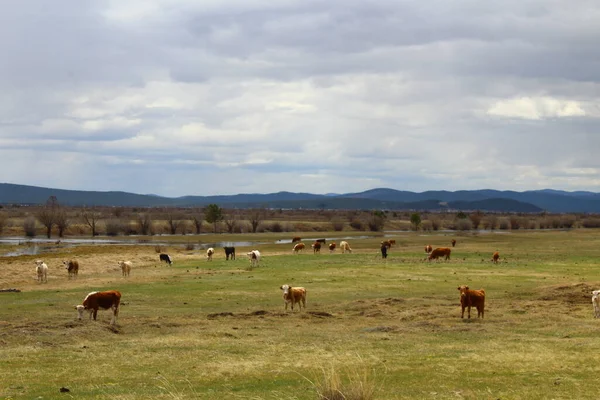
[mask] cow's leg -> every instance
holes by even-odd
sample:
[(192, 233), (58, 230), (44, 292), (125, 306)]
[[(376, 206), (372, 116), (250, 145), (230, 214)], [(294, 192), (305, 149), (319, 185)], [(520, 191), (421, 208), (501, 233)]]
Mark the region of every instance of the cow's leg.
[(461, 306), (462, 310), (461, 314), (461, 318), (464, 318), (465, 306)]
[(470, 319), (471, 318), (470, 314), (471, 308), (470, 304), (468, 307), (468, 319)]

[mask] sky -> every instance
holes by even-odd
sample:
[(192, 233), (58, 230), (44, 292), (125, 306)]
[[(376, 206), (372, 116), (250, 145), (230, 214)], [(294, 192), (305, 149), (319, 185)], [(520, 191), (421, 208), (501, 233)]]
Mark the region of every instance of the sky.
[(595, 0), (419, 0), (319, 0), (88, 0), (0, 0), (0, 182), (79, 190), (121, 191), (168, 196), (279, 192), (348, 193), (383, 187), (409, 191), (490, 189), (523, 191), (543, 188), (600, 191), (600, 4)]

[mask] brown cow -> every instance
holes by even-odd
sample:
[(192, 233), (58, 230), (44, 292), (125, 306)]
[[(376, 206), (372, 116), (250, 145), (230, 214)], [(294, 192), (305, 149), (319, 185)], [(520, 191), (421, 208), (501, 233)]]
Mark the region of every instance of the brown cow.
[(394, 245), (396, 244), (396, 240), (395, 239), (391, 239), (387, 241), (391, 244), (389, 245)]
[(316, 253), (320, 253), (321, 245), (321, 243), (320, 242), (316, 242), (311, 245), (312, 249), (313, 247), (313, 252)]
[(88, 312), (92, 319), (96, 320), (97, 314), (99, 308), (106, 309), (111, 309), (113, 313), (113, 316), (111, 320), (111, 325), (115, 325), (118, 316), (121, 294), (119, 291), (113, 290), (100, 292), (90, 292), (85, 298), (82, 304), (74, 307), (78, 312), (78, 319), (82, 319), (84, 311)]
[(478, 317), (484, 318), (485, 294), (485, 289), (474, 290), (470, 290), (468, 286), (463, 285), (458, 287), (460, 294), (460, 299), (462, 311), (461, 318), (464, 318), (464, 312), (466, 307), (468, 310), (468, 317), (470, 320), (470, 311), (472, 306), (477, 308), (478, 313)]
[(497, 264), (500, 256), (499, 255), (499, 251), (498, 253), (497, 251), (493, 253), (492, 260), (491, 260), (492, 262)]
[(291, 303), (291, 309), (293, 310), (296, 303), (299, 305), (299, 309), (301, 312), (302, 307), (306, 308), (306, 289), (303, 287), (292, 287), (286, 284), (280, 287), (281, 290), (283, 290), (283, 297), (285, 305), (285, 311), (288, 307), (288, 303)]
[(456, 242), (456, 240), (454, 239), (452, 239), (451, 243), (453, 248), (454, 246), (455, 248)]
[(433, 249), (431, 245), (426, 245), (425, 247), (425, 251), (427, 254), (431, 253)]
[(331, 253), (333, 253), (335, 251), (336, 247), (336, 243), (334, 242), (333, 242), (328, 245), (330, 252)]
[(389, 240), (385, 240), (387, 241), (382, 241), (381, 243), (381, 247), (387, 247), (388, 249), (391, 248), (392, 244)]
[(292, 243), (299, 242), (302, 240), (301, 237), (293, 237), (292, 239)]
[(78, 277), (79, 264), (78, 261), (74, 260), (70, 260), (68, 261), (63, 261), (63, 264), (67, 270), (69, 279)]
[(444, 256), (445, 261), (446, 260), (450, 260), (451, 249), (449, 248), (435, 248), (429, 255), (428, 260), (431, 261), (432, 259), (436, 259), (436, 260), (440, 257)]
[(303, 243), (298, 243), (293, 247), (293, 251), (296, 255), (299, 251), (301, 251), (305, 249), (305, 244)]

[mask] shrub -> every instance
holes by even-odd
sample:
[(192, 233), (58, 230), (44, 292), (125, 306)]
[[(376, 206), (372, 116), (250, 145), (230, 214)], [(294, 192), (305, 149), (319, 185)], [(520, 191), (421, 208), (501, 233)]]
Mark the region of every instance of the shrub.
[(29, 216), (24, 220), (23, 224), (23, 228), (25, 233), (25, 236), (30, 237), (35, 237), (37, 233), (36, 230), (36, 220), (33, 216)]
[(8, 220), (8, 219), (7, 215), (4, 213), (0, 213), (0, 234), (4, 229), (7, 224)]
[(280, 222), (274, 222), (270, 224), (269, 230), (272, 232), (280, 233), (283, 232), (283, 228)]
[(422, 231), (428, 232), (433, 230), (433, 225), (431, 221), (430, 220), (426, 220), (421, 223), (421, 227)]
[(503, 217), (498, 219), (498, 228), (502, 230), (509, 230), (511, 226), (510, 220), (507, 218)]
[(457, 219), (456, 223), (455, 224), (455, 229), (459, 231), (466, 231), (471, 230), (473, 225), (470, 219), (465, 218), (463, 219)]
[(331, 222), (333, 230), (338, 232), (343, 230), (344, 226), (344, 222), (341, 220), (337, 219)]
[(109, 236), (117, 236), (122, 233), (123, 233), (125, 229), (122, 222), (120, 220), (116, 219), (112, 219), (105, 222), (106, 235)]
[(358, 230), (364, 230), (364, 226), (362, 222), (361, 221), (357, 219), (353, 219), (350, 223), (350, 225), (353, 229)]
[(510, 216), (509, 221), (510, 225), (510, 229), (516, 230), (520, 228), (521, 223), (520, 218), (519, 218), (516, 216)]
[(469, 215), (469, 218), (472, 224), (473, 229), (478, 229), (478, 228), (481, 223), (483, 216), (480, 212), (476, 212)]
[(561, 227), (565, 228), (570, 229), (574, 227), (576, 222), (576, 217), (572, 215), (565, 215), (561, 217)]
[(442, 224), (440, 219), (436, 217), (433, 217), (428, 220), (431, 222), (432, 229), (437, 232), (440, 228)]
[(590, 217), (582, 220), (581, 225), (582, 227), (587, 228), (600, 228), (600, 218), (594, 217)]
[(162, 253), (163, 251), (163, 249), (161, 245), (155, 245), (154, 249), (156, 253)]
[(369, 372), (365, 367), (361, 367), (360, 370), (346, 371), (341, 374), (332, 367), (328, 370), (322, 369), (323, 377), (318, 383), (314, 384), (317, 394), (318, 400), (370, 400), (374, 399), (376, 388), (375, 384), (370, 376)]

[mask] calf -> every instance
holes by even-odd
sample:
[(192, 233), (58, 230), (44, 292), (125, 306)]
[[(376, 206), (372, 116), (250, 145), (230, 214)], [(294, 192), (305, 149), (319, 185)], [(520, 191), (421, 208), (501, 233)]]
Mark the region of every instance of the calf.
[(383, 260), (387, 258), (387, 253), (389, 246), (388, 246), (382, 242), (381, 248), (380, 248)]
[(600, 318), (600, 290), (596, 290), (592, 291), (592, 302), (594, 310), (594, 317), (596, 318)]
[(301, 312), (302, 307), (306, 308), (306, 289), (303, 287), (292, 287), (286, 284), (279, 287), (283, 292), (283, 298), (285, 305), (285, 311), (288, 307), (288, 303), (291, 303), (291, 309), (293, 310), (296, 303), (299, 305), (299, 309)]
[(391, 244), (389, 245), (394, 245), (396, 244), (396, 240), (395, 239), (391, 239), (387, 241)]
[(92, 292), (87, 295), (83, 301), (82, 305), (75, 306), (78, 312), (78, 319), (82, 320), (84, 311), (88, 311), (90, 318), (97, 319), (97, 315), (98, 309), (111, 309), (113, 314), (110, 325), (115, 325), (118, 316), (121, 294), (119, 291), (113, 290), (108, 291), (98, 292)]
[(36, 273), (38, 282), (47, 282), (48, 267), (46, 263), (41, 260), (37, 260), (35, 261), (36, 267)]
[(320, 242), (316, 242), (311, 245), (311, 246), (313, 249), (313, 253), (320, 253), (321, 245), (321, 243)]
[(342, 253), (345, 253), (346, 251), (350, 253), (352, 252), (352, 250), (349, 245), (348, 242), (344, 241), (343, 241), (341, 242), (340, 243), (340, 247), (342, 251)]
[(492, 257), (491, 261), (496, 264), (498, 263), (499, 257), (500, 257), (498, 252), (494, 252)]
[(292, 243), (299, 242), (302, 240), (301, 237), (296, 237), (298, 236), (292, 238)]
[(223, 247), (224, 251), (225, 251), (226, 259), (228, 261), (231, 256), (231, 260), (235, 260), (235, 247), (229, 246), (230, 247), (225, 246), (227, 247)]
[(249, 257), (251, 265), (251, 267), (258, 266), (260, 261), (260, 256), (261, 258), (260, 252), (257, 250), (253, 250), (247, 253), (247, 254)]
[(470, 311), (472, 306), (477, 308), (478, 313), (478, 317), (484, 318), (485, 293), (485, 289), (475, 290), (471, 290), (467, 285), (463, 285), (458, 287), (460, 294), (460, 301), (462, 310), (461, 314), (461, 318), (464, 318), (464, 314), (465, 308), (468, 308), (468, 317), (470, 320)]
[(383, 248), (384, 246), (388, 248), (391, 248), (392, 244), (391, 245), (390, 241), (383, 241), (382, 240), (381, 245)]
[(211, 247), (207, 249), (206, 253), (207, 261), (212, 261), (212, 259), (214, 252), (214, 248)]
[(127, 277), (131, 274), (130, 273), (132, 267), (132, 263), (129, 261), (121, 261), (120, 260), (119, 265), (121, 268), (123, 277)]
[(305, 244), (303, 243), (297, 243), (293, 248), (293, 252), (296, 254), (301, 251), (305, 249)]
[(450, 260), (451, 249), (449, 248), (435, 248), (429, 255), (428, 259), (430, 262), (433, 258), (437, 260), (438, 258), (443, 256), (445, 260)]
[(164, 262), (170, 264), (168, 265), (172, 265), (172, 259), (170, 255), (163, 253), (162, 252), (159, 256), (159, 258), (160, 262)]
[(78, 261), (74, 260), (70, 260), (68, 261), (63, 261), (63, 265), (64, 265), (68, 272), (68, 277), (69, 279), (78, 277), (79, 264)]
[(333, 242), (328, 245), (330, 253), (333, 253), (335, 251), (336, 247), (336, 243), (334, 242)]
[(427, 254), (431, 253), (433, 249), (431, 245), (426, 245), (425, 247), (425, 251)]
[(456, 240), (454, 239), (451, 240), (452, 247), (455, 247), (456, 243)]

